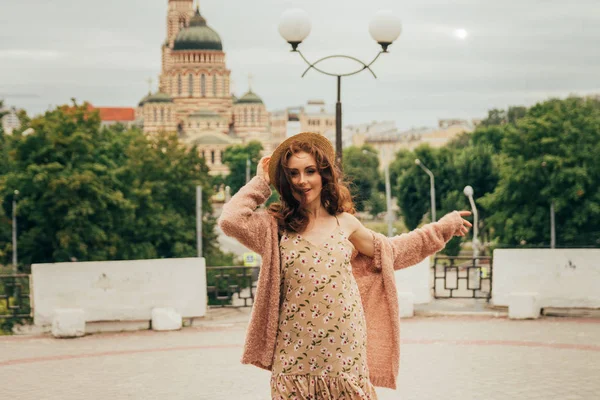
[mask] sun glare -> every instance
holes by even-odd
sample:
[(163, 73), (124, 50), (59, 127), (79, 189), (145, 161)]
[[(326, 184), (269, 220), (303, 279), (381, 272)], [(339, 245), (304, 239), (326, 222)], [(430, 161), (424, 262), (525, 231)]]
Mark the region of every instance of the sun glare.
[(459, 39), (461, 40), (465, 40), (467, 38), (468, 34), (468, 32), (464, 29), (456, 29), (454, 32), (454, 36)]

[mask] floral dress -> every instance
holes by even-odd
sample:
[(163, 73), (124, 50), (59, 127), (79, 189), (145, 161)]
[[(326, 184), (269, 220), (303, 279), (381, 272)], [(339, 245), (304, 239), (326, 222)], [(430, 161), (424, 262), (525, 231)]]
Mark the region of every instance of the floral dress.
[(341, 229), (338, 222), (336, 230), (318, 247), (296, 233), (284, 232), (280, 241), (281, 263), (281, 289), (282, 297), (271, 381), (272, 399), (325, 399), (329, 400), (352, 399), (377, 399), (376, 392), (369, 379), (366, 352), (366, 323), (358, 287), (353, 275), (350, 261), (353, 255), (354, 247)]

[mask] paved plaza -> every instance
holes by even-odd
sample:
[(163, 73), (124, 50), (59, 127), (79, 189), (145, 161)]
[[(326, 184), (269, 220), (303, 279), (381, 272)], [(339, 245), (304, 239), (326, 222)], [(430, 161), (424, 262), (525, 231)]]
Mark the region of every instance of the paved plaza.
[[(0, 337), (0, 391), (3, 399), (20, 400), (118, 400), (122, 399), (159, 400), (216, 399), (269, 400), (269, 372), (239, 364), (245, 330), (249, 315), (249, 309), (212, 311), (199, 325), (174, 332), (156, 332), (148, 331), (96, 334), (77, 339), (55, 339), (50, 336), (22, 336)], [(422, 400), (435, 399), (458, 400), (550, 399), (555, 400), (600, 400), (600, 319), (547, 317), (534, 321), (516, 321), (486, 315), (476, 316), (452, 316), (418, 317), (401, 321), (401, 364), (398, 391), (378, 389), (380, 400)]]

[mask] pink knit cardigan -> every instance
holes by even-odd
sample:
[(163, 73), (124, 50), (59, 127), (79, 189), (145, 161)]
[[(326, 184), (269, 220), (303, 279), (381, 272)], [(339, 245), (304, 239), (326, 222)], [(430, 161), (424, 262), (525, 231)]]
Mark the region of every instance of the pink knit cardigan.
[[(394, 271), (416, 264), (428, 256), (442, 249), (462, 225), (462, 219), (456, 211), (442, 218), (439, 222), (426, 225), (409, 233), (391, 238), (373, 232), (374, 256), (370, 257), (359, 254), (351, 260), (353, 273), (358, 284), (367, 322), (367, 361), (371, 381), (374, 385), (395, 389), (399, 366), (399, 313)], [(224, 233), (235, 238), (244, 245), (262, 256), (262, 265), (260, 269), (255, 299), (247, 332), (242, 360), (243, 364), (252, 364), (267, 370), (271, 370), (275, 347), (280, 305), (280, 259), (277, 224), (274, 218), (265, 211), (256, 209), (268, 199), (271, 193), (270, 187), (262, 177), (255, 177), (224, 205), (219, 224)]]

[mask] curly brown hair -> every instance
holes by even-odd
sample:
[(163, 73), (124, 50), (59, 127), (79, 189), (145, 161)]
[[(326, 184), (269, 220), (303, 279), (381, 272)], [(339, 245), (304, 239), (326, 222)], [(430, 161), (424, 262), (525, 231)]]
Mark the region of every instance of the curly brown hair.
[[(301, 234), (306, 228), (309, 221), (308, 212), (305, 208), (306, 197), (303, 191), (293, 185), (288, 164), (292, 155), (301, 152), (305, 152), (313, 156), (316, 162), (318, 171), (322, 180), (321, 203), (330, 215), (336, 215), (346, 212), (354, 214), (355, 210), (351, 195), (347, 185), (342, 179), (342, 173), (332, 160), (319, 148), (310, 142), (294, 142), (284, 151), (276, 168), (275, 181), (271, 182), (280, 195), (280, 202), (272, 204), (267, 211), (277, 220), (279, 231), (290, 230)], [(300, 197), (300, 201), (295, 197), (294, 192)]]

